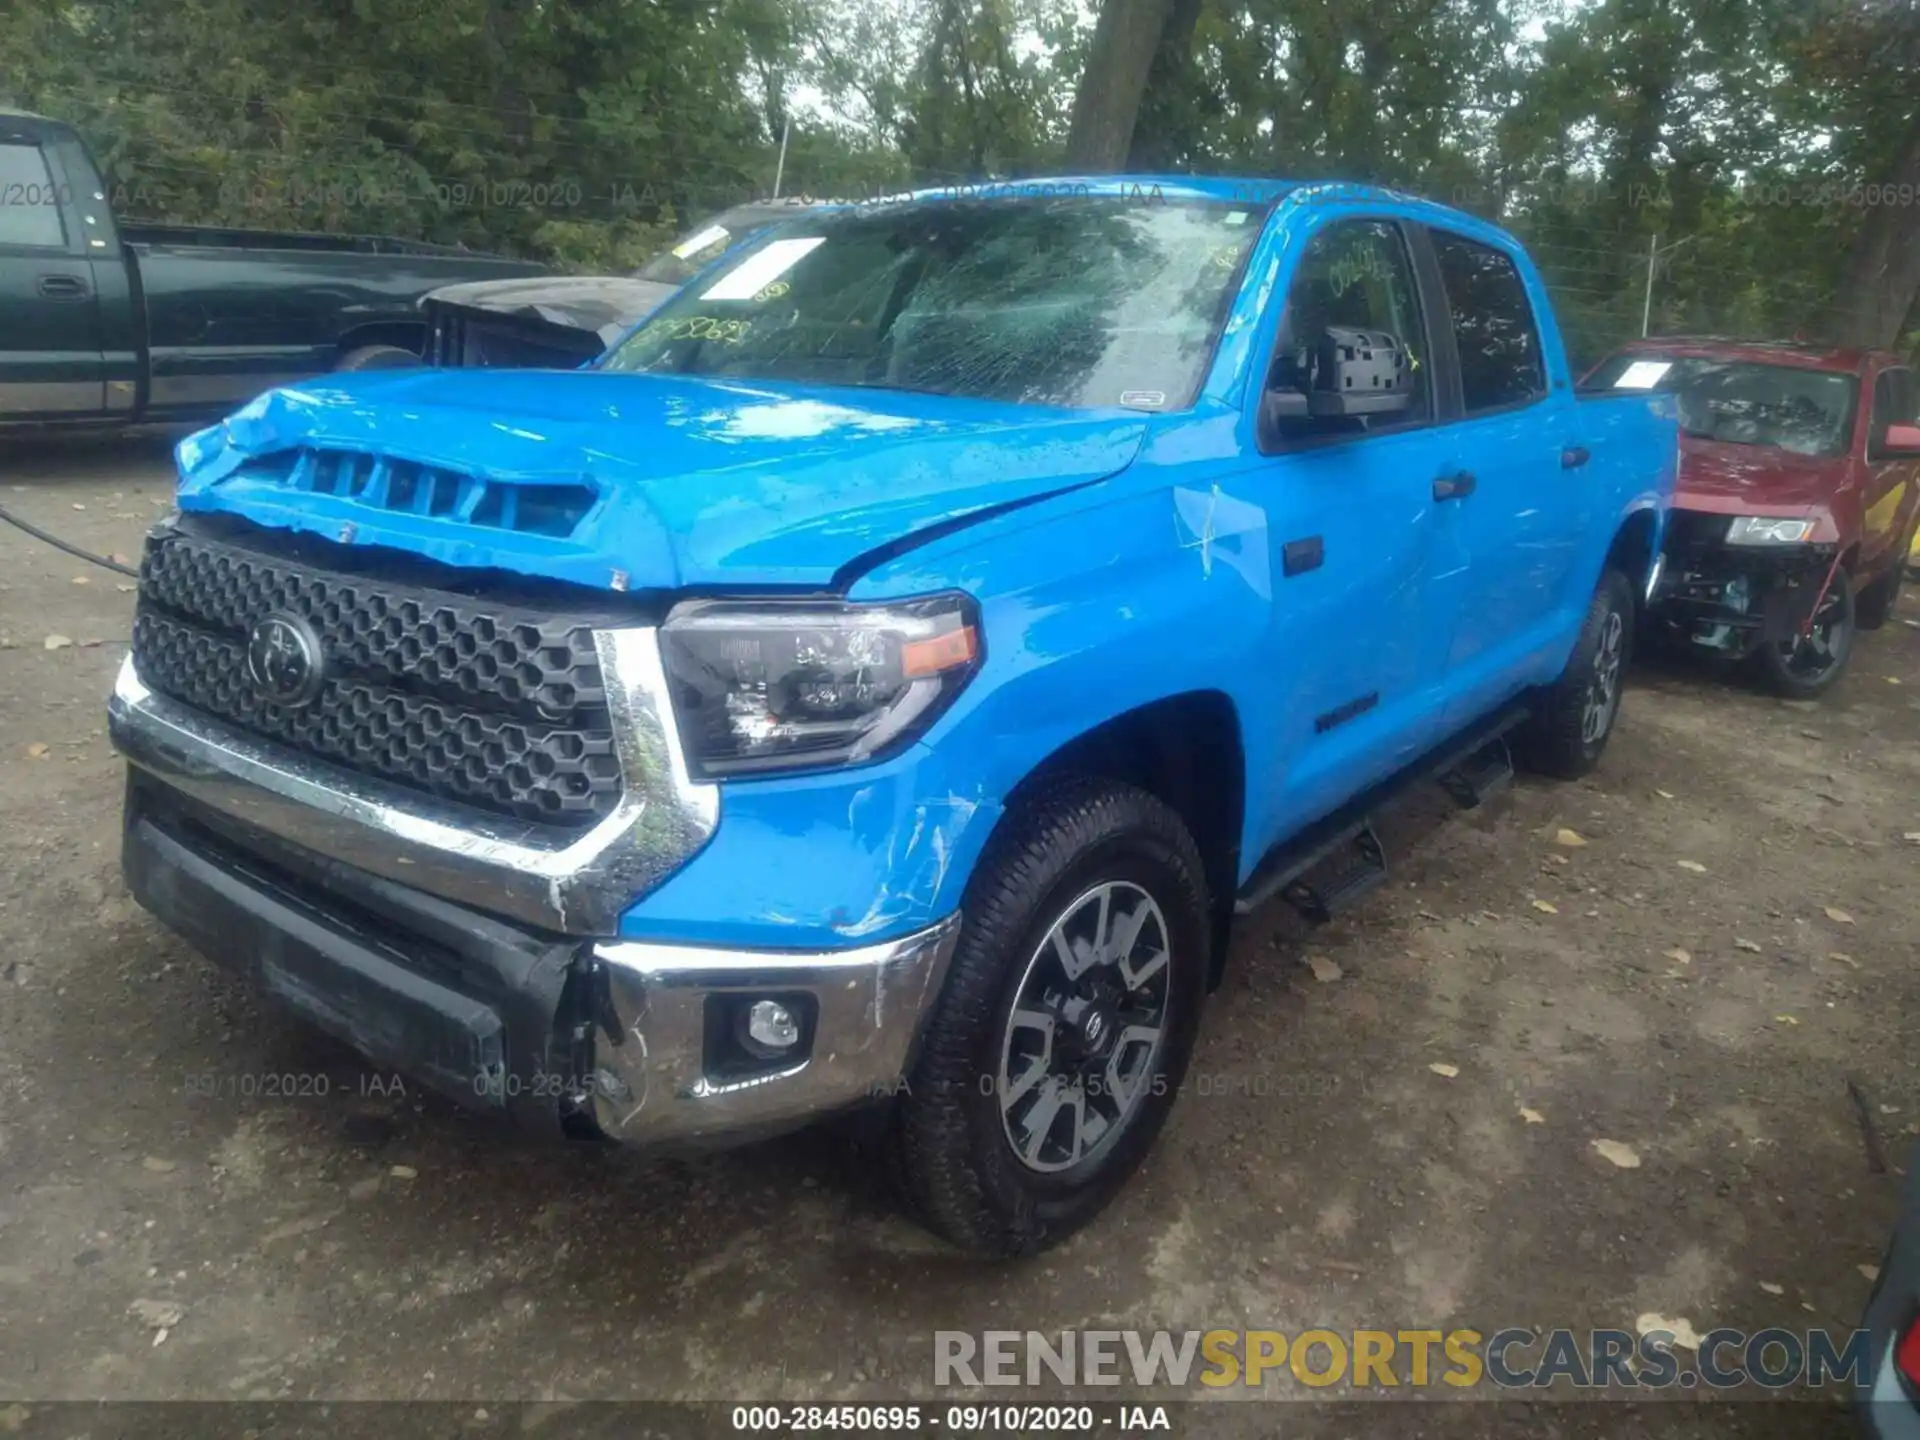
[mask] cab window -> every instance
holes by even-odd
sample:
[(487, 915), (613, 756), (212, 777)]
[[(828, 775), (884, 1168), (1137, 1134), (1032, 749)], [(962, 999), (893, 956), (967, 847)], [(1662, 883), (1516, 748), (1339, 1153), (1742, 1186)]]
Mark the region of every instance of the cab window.
[(58, 193), (41, 150), (35, 145), (0, 142), (0, 246), (66, 249), (66, 234), (59, 207)]
[(1494, 247), (1436, 230), (1431, 235), (1452, 319), (1465, 410), (1469, 415), (1524, 404), (1545, 394), (1546, 384), (1538, 329), (1522, 278), (1511, 257)]
[(1319, 396), (1327, 391), (1330, 359), (1353, 331), (1370, 338), (1382, 337), (1405, 358), (1399, 369), (1409, 394), (1404, 406), (1367, 413), (1329, 414), (1316, 403), (1308, 414), (1284, 414), (1263, 420), (1264, 439), (1270, 444), (1369, 434), (1426, 423), (1432, 416), (1431, 372), (1424, 321), (1410, 256), (1398, 226), (1386, 221), (1358, 220), (1331, 223), (1311, 237), (1292, 277), (1266, 385), (1269, 394)]

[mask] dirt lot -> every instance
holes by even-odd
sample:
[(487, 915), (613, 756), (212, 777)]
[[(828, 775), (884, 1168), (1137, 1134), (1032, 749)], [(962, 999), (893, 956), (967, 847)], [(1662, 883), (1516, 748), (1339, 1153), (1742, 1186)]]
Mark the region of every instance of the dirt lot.
[[(601, 1398), (931, 1399), (933, 1329), (1088, 1327), (1629, 1326), (1645, 1311), (1711, 1324), (1851, 1327), (1894, 1212), (1896, 1176), (1871, 1173), (1846, 1081), (1858, 1082), (1894, 1165), (1903, 1167), (1920, 1104), (1908, 1018), (1920, 1012), (1913, 948), (1920, 799), (1920, 634), (1904, 623), (1864, 639), (1853, 674), (1825, 704), (1786, 705), (1684, 668), (1642, 669), (1604, 767), (1575, 787), (1527, 782), (1476, 813), (1414, 805), (1387, 826), (1395, 880), (1350, 919), (1312, 934), (1279, 912), (1242, 927), (1227, 986), (1212, 1000), (1191, 1085), (1154, 1159), (1109, 1214), (1059, 1251), (1020, 1267), (978, 1269), (897, 1216), (868, 1161), (844, 1141), (814, 1134), (716, 1158), (664, 1161), (529, 1143), (417, 1093), (382, 1095), (352, 1058), (274, 1019), (129, 903), (115, 869), (121, 770), (103, 736), (103, 701), (130, 627), (126, 583), (0, 526), (0, 1327), (0, 1403), (75, 1398), (570, 1400)], [(138, 439), (0, 451), (0, 503), (88, 547), (131, 556), (171, 490), (164, 442)], [(1689, 1408), (1659, 1433), (1844, 1434), (1832, 1399)], [(1646, 1434), (1623, 1404), (1561, 1406), (1530, 1433)], [(1491, 1433), (1490, 1409), (1431, 1407), (1393, 1433)], [(1286, 1427), (1300, 1436), (1374, 1432), (1351, 1410), (1294, 1404)], [(247, 1077), (321, 1071), (327, 1098), (243, 1098)], [(1197, 1433), (1271, 1433), (1265, 1407), (1221, 1406)], [(143, 1299), (180, 1309), (163, 1342), (128, 1306)], [(1638, 1168), (1610, 1164), (1594, 1141), (1631, 1146)]]

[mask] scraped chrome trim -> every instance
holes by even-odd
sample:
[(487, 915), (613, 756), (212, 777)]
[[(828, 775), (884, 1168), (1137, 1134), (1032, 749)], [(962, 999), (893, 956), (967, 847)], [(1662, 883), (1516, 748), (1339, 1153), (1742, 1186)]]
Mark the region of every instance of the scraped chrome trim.
[(201, 802), (294, 844), (450, 900), (571, 934), (612, 935), (621, 911), (702, 848), (718, 821), (718, 788), (690, 780), (668, 701), (656, 630), (649, 627), (594, 632), (624, 789), (613, 813), (582, 834), (508, 820), (349, 772), (226, 725), (145, 686), (130, 655), (121, 668), (109, 706), (110, 739), (129, 761)]
[[(854, 949), (818, 952), (728, 950), (622, 941), (595, 945), (597, 1014), (591, 1099), (602, 1132), (628, 1144), (727, 1142), (794, 1126), (818, 1116), (899, 1091), (927, 1017), (939, 994), (961, 928), (958, 914), (904, 938)], [(810, 1046), (796, 1061), (737, 1079), (708, 1073), (708, 999), (728, 995), (811, 996), (815, 1012)]]

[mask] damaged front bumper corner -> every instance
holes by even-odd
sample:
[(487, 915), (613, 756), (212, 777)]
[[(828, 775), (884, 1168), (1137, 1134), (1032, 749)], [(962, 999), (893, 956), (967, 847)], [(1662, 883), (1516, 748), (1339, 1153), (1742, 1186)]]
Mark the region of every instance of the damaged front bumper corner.
[[(772, 1134), (900, 1091), (960, 930), (958, 915), (880, 944), (810, 951), (667, 945), (572, 936), (426, 892), (293, 842), (136, 766), (129, 775), (121, 865), (131, 893), (154, 916), (281, 1009), (342, 1041), (370, 1061), (465, 1105), (541, 1132), (606, 1137), (635, 1146), (718, 1146)], [(784, 1047), (753, 1046), (738, 1021), (762, 1000), (779, 1005), (793, 1023)]]
[[(900, 1092), (928, 1014), (940, 993), (960, 928), (957, 914), (912, 935), (856, 949), (810, 952), (733, 950), (626, 942), (604, 942), (593, 948), (597, 1002), (592, 1105), (598, 1128), (613, 1139), (640, 1144), (692, 1144), (769, 1133)], [(797, 1038), (782, 1054), (753, 1054), (741, 1033), (747, 1009), (764, 1000), (775, 1003), (794, 1019)]]
[(1654, 624), (1701, 648), (1738, 660), (1765, 644), (1787, 641), (1805, 628), (1824, 589), (1838, 548), (1832, 543), (1812, 543), (1777, 549), (1735, 546), (1703, 537), (1700, 526), (1675, 525), (1669, 530), (1669, 540), (1649, 589), (1647, 615)]

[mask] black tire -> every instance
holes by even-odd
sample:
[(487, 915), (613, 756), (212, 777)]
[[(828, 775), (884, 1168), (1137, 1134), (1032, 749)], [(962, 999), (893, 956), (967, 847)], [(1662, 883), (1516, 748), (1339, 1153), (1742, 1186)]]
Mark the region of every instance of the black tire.
[[(1003, 820), (966, 891), (960, 940), (889, 1136), (891, 1169), (911, 1210), (930, 1228), (963, 1249), (993, 1258), (1032, 1254), (1068, 1236), (1104, 1206), (1149, 1149), (1175, 1099), (1190, 1058), (1209, 971), (1209, 904), (1202, 857), (1177, 813), (1143, 790), (1107, 781), (1070, 778), (1037, 793)], [(1027, 1066), (1008, 1084), (1016, 1035), (1030, 1040), (1044, 1032), (1014, 1024), (1016, 1004), (1027, 995), (1021, 1015), (1034, 1015), (1034, 987), (1051, 971), (1068, 985), (1117, 984), (1120, 1002), (1139, 998), (1152, 983), (1129, 968), (1157, 921), (1132, 896), (1151, 898), (1169, 959), (1155, 969), (1151, 948), (1138, 968), (1161, 975), (1159, 1039), (1148, 1050), (1125, 1014), (1105, 1007), (1109, 1077), (1124, 1055), (1135, 1073), (1122, 1101), (1118, 1088), (1095, 1089), (1095, 1057), (1082, 1060), (1079, 1110), (1055, 1101), (1044, 1125), (1037, 1117), (1051, 1080), (1024, 1086)], [(1069, 978), (1050, 939), (1056, 926), (1079, 925), (1095, 893), (1106, 894), (1118, 925), (1140, 920), (1128, 949)], [(1041, 1061), (1065, 1065), (1100, 1029), (1083, 1015), (1047, 1029)], [(1015, 1150), (1014, 1130), (1024, 1121), (1032, 1162)], [(1107, 1125), (1088, 1141), (1090, 1112)], [(1068, 1158), (1045, 1154), (1050, 1138)], [(1118, 1109), (1112, 1120), (1098, 1113), (1107, 1103)], [(1060, 1116), (1067, 1115), (1072, 1136), (1061, 1135)], [(1001, 1097), (1014, 1095), (1004, 1118)]]
[(1891, 618), (1899, 596), (1905, 576), (1905, 566), (1901, 560), (1896, 559), (1881, 577), (1858, 591), (1855, 598), (1855, 625), (1857, 630), (1879, 630)]
[(1631, 657), (1635, 627), (1635, 603), (1631, 584), (1622, 572), (1610, 568), (1602, 575), (1565, 669), (1552, 684), (1535, 693), (1530, 719), (1513, 735), (1513, 758), (1528, 769), (1557, 778), (1574, 779), (1586, 774), (1599, 762), (1618, 716), (1626, 669)]
[(418, 367), (423, 363), (420, 356), (401, 347), (387, 344), (369, 344), (346, 352), (335, 367), (337, 372), (353, 372)]
[(1832, 687), (1844, 672), (1850, 660), (1857, 628), (1857, 604), (1851, 578), (1844, 569), (1836, 569), (1826, 598), (1817, 616), (1813, 636), (1805, 641), (1796, 635), (1792, 641), (1762, 644), (1751, 659), (1759, 678), (1768, 689), (1785, 698), (1803, 700), (1816, 698)]

